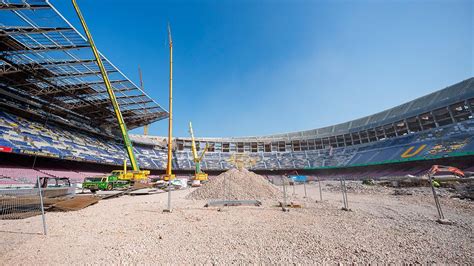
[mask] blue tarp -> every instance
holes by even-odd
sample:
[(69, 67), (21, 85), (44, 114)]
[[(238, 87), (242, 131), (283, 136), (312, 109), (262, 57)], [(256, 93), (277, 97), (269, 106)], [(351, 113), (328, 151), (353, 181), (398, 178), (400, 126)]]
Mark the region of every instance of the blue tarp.
[(294, 182), (306, 182), (307, 180), (307, 176), (299, 175), (293, 175), (295, 176), (290, 176), (290, 178), (292, 178)]

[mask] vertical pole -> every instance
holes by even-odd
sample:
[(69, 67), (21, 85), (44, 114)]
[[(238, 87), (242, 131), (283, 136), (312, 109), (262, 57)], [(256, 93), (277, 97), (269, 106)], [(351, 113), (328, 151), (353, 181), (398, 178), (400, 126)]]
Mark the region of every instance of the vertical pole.
[(173, 120), (172, 116), (173, 104), (173, 92), (172, 88), (173, 82), (173, 44), (172, 40), (170, 27), (168, 23), (169, 43), (169, 50), (170, 54), (169, 63), (169, 111), (168, 127), (169, 125), (168, 132), (168, 150), (167, 167), (166, 174), (171, 180), (172, 170), (172, 126)]
[(344, 210), (348, 209), (346, 207), (346, 197), (345, 199), (346, 195), (345, 194), (343, 180), (341, 176), (340, 181), (341, 189), (343, 200), (343, 210)]
[[(340, 178), (340, 185), (342, 196), (343, 201), (343, 205), (346, 205), (345, 204), (345, 198), (343, 189), (342, 178)], [(344, 207), (346, 206), (342, 206)]]
[(317, 179), (318, 177), (319, 188), (320, 200), (322, 203), (322, 191), (320, 178), (318, 175)]
[(284, 196), (282, 209), (283, 211), (287, 211), (287, 192), (286, 187), (287, 177), (285, 176), (282, 177), (283, 183), (283, 188)]
[(46, 223), (44, 210), (44, 206), (42, 194), (40, 180), (39, 181), (39, 176), (37, 176), (37, 183), (39, 192), (40, 202), (40, 206), (42, 215), (43, 231), (44, 235), (47, 235), (47, 228)]
[(433, 182), (432, 176), (433, 175), (429, 174), (429, 180), (431, 187), (437, 210), (439, 216), (439, 220), (441, 220), (441, 221), (445, 219), (441, 207), (438, 196), (434, 187)]
[(346, 184), (345, 180), (343, 180), (343, 186), (345, 198), (345, 208), (348, 210), (349, 209), (348, 204), (348, 199), (347, 195)]
[(306, 185), (307, 180), (305, 180), (303, 184), (304, 186), (304, 190), (305, 196), (303, 197), (307, 198), (307, 194)]
[(170, 179), (168, 182), (168, 198), (167, 211), (170, 212), (171, 212), (171, 188), (172, 184)]
[(293, 182), (293, 196), (295, 196), (296, 195), (295, 188), (296, 183), (294, 179)]
[(170, 54), (169, 63), (169, 71), (170, 69), (169, 78), (169, 108), (168, 139), (167, 166), (165, 179), (166, 177), (168, 180), (168, 205), (166, 210), (163, 211), (170, 212), (172, 211), (171, 206), (171, 182), (173, 178), (172, 171), (172, 111), (173, 105), (172, 107), (173, 100), (172, 102), (173, 96), (172, 92), (173, 70), (173, 44), (171, 34), (170, 26), (168, 23), (169, 50)]

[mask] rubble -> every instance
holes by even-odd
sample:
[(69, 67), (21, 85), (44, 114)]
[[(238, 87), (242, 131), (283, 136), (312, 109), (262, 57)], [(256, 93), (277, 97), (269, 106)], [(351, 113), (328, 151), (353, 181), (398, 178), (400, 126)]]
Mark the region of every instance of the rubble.
[(94, 196), (81, 196), (62, 201), (61, 201), (53, 205), (50, 211), (76, 211), (85, 208), (98, 202), (99, 202), (99, 198), (98, 198)]
[[(385, 193), (391, 189), (378, 185), (379, 184), (375, 183), (372, 185), (365, 185), (360, 181), (354, 181), (350, 180), (352, 181), (346, 181), (346, 189), (348, 193), (353, 193), (374, 194)], [(341, 190), (341, 186), (339, 181), (326, 181), (323, 190), (333, 192), (340, 192)]]
[(208, 182), (204, 184), (199, 188), (191, 193), (185, 198), (189, 199), (200, 200), (218, 199), (235, 200), (258, 199), (277, 199), (281, 197), (281, 191), (262, 176), (256, 174), (245, 169), (232, 169), (215, 177), (210, 177)]

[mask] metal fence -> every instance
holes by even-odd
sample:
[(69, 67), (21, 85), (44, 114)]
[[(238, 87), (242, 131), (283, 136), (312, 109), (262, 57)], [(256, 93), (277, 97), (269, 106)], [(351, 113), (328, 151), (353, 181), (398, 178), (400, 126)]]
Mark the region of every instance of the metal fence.
[(44, 201), (43, 190), (39, 188), (39, 179), (37, 179), (37, 184), (23, 184), (6, 188), (0, 188), (0, 220), (10, 220), (23, 219), (41, 215), (43, 227), (42, 230), (45, 235), (47, 234), (46, 220), (44, 213)]

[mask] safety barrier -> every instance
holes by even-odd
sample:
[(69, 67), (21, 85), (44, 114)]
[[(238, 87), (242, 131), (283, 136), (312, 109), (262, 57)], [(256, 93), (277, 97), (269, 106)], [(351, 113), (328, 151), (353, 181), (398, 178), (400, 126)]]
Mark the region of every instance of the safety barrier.
[(17, 185), (14, 187), (0, 188), (0, 220), (12, 220), (29, 218), (41, 215), (43, 227), (43, 234), (47, 235), (46, 221), (44, 211), (44, 199), (42, 189), (39, 189), (39, 178), (37, 178), (36, 184), (25, 184)]

